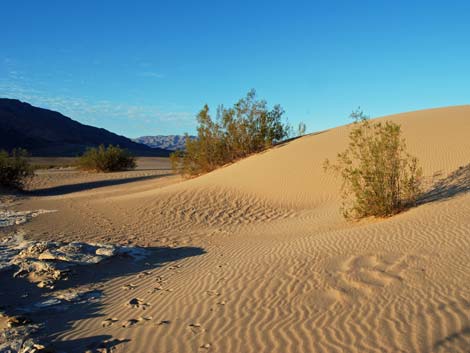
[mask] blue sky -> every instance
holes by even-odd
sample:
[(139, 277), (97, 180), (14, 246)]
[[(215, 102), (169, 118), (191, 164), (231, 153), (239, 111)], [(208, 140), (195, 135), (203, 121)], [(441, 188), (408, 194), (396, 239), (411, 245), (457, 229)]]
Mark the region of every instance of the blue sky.
[(57, 110), (81, 122), (105, 128), (130, 137), (144, 135), (193, 133), (195, 129), (195, 114), (207, 102), (214, 111), (218, 104), (231, 105), (252, 87), (271, 104), (279, 103), (283, 106), (291, 123), (306, 122), (308, 131), (315, 131), (347, 123), (349, 113), (360, 105), (371, 117), (432, 107), (465, 104), (470, 102), (470, 1), (229, 1), (62, 1), (15, 0), (2, 2), (2, 35), (0, 39), (0, 97), (18, 98), (39, 106)]

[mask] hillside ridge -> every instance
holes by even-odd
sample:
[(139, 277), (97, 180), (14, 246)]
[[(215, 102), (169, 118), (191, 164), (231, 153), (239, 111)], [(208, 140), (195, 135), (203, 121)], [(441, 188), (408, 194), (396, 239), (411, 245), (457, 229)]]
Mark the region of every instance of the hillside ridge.
[(59, 112), (34, 106), (16, 99), (0, 98), (0, 149), (10, 150), (14, 148), (25, 148), (34, 156), (75, 156), (80, 154), (90, 147), (95, 147), (101, 144), (107, 145), (112, 144), (125, 148), (137, 156), (169, 156), (169, 151), (157, 148), (151, 148), (109, 131), (105, 129), (83, 124), (64, 115)]

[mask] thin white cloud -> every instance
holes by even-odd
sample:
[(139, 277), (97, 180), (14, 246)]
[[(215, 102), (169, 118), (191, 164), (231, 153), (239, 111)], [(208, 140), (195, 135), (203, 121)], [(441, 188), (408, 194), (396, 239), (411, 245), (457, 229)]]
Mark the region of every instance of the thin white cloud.
[(157, 72), (149, 71), (146, 71), (138, 73), (138, 76), (144, 77), (155, 78), (162, 78), (166, 77), (162, 74)]
[[(32, 77), (18, 68), (14, 61), (4, 56), (0, 62), (0, 75), (3, 70), (3, 77), (0, 76), (0, 97), (12, 98), (27, 102), (33, 105), (57, 111), (71, 118), (88, 124), (123, 130), (156, 130), (191, 129), (194, 123), (194, 113), (186, 111), (176, 111), (172, 108), (165, 109), (160, 106), (131, 104), (124, 103), (107, 100), (97, 100), (75, 97), (64, 88), (60, 94), (52, 94), (46, 90), (46, 84)], [(141, 73), (144, 77), (163, 78), (162, 74), (149, 70)]]
[(74, 119), (78, 119), (86, 123), (95, 123), (102, 119), (107, 120), (111, 119), (125, 121), (127, 120), (147, 124), (169, 123), (177, 125), (190, 126), (194, 119), (194, 113), (183, 111), (164, 111), (159, 107), (147, 105), (137, 105), (118, 103), (106, 100), (92, 101), (85, 99), (61, 95), (57, 96), (48, 96), (44, 92), (30, 88), (26, 88), (22, 85), (12, 80), (6, 81), (0, 81), (0, 97), (14, 98), (35, 105), (57, 111)]

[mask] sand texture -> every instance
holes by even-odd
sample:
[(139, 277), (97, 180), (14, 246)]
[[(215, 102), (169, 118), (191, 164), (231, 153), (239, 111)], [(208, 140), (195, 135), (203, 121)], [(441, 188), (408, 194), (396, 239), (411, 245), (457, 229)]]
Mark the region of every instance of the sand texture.
[(388, 219), (346, 222), (340, 214), (340, 180), (322, 170), (324, 158), (332, 158), (346, 147), (349, 127), (345, 126), (300, 138), (195, 179), (183, 180), (172, 173), (161, 160), (157, 167), (103, 176), (64, 170), (45, 171), (31, 183), (29, 192), (11, 203), (14, 211), (51, 210), (15, 227), (25, 232), (27, 238), (36, 240), (129, 243), (149, 248), (151, 256), (140, 263), (101, 263), (87, 267), (82, 281), (80, 273), (65, 286), (98, 285), (102, 294), (96, 303), (71, 306), (66, 312), (44, 313), (37, 318), (48, 319), (46, 330), (58, 351), (171, 352), (274, 353), (330, 352), (470, 352), (470, 106), (456, 106), (401, 114), (385, 117), (401, 124), (410, 152), (419, 158), (424, 170), (427, 191), (417, 207)]

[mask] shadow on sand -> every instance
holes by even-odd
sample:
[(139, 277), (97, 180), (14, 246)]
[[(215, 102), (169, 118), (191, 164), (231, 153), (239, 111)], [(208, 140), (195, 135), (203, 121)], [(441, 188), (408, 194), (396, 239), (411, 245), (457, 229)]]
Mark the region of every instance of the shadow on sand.
[(130, 183), (140, 181), (156, 179), (172, 175), (171, 173), (164, 173), (166, 174), (146, 176), (127, 178), (104, 180), (75, 184), (63, 185), (49, 188), (33, 190), (34, 191), (26, 191), (25, 194), (29, 196), (57, 196), (76, 192), (99, 188), (103, 187), (112, 186)]
[(83, 286), (92, 288), (94, 300), (84, 300), (74, 303), (65, 303), (44, 308), (25, 315), (35, 323), (42, 325), (41, 329), (34, 335), (49, 343), (52, 351), (63, 352), (83, 352), (88, 350), (92, 352), (108, 351), (113, 347), (128, 341), (118, 339), (109, 335), (96, 335), (69, 340), (61, 338), (77, 322), (91, 318), (104, 316), (103, 310), (102, 297), (106, 282), (114, 278), (129, 276), (142, 273), (152, 276), (148, 272), (171, 262), (190, 257), (201, 255), (205, 253), (204, 249), (197, 247), (181, 247), (177, 248), (161, 247), (146, 248), (148, 254), (144, 259), (137, 261), (131, 258), (119, 257), (111, 258), (98, 264), (78, 266), (74, 267), (70, 279), (57, 282), (53, 290), (40, 288), (23, 278), (13, 278), (13, 270), (0, 272), (0, 283), (2, 283), (0, 294), (1, 309), (9, 316), (24, 314), (23, 308), (31, 308), (36, 303), (49, 299), (53, 292), (61, 290), (71, 290)]
[(421, 197), (417, 204), (421, 204), (438, 201), (444, 201), (460, 194), (465, 193), (470, 191), (470, 164), (460, 167), (445, 177), (437, 180), (432, 185)]

